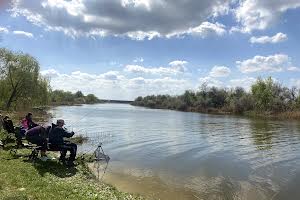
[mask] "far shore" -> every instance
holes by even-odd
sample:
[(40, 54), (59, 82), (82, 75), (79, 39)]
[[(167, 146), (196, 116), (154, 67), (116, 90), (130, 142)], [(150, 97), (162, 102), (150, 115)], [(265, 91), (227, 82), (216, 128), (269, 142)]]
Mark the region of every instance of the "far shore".
[(291, 111), (275, 113), (273, 112), (260, 112), (250, 111), (240, 114), (235, 113), (227, 111), (215, 109), (211, 109), (201, 110), (201, 111), (193, 109), (181, 110), (164, 108), (156, 107), (150, 107), (137, 105), (131, 104), (133, 106), (141, 107), (151, 109), (169, 110), (183, 112), (188, 112), (206, 114), (220, 115), (239, 116), (253, 118), (265, 119), (282, 120), (299, 120), (300, 118), (300, 111)]

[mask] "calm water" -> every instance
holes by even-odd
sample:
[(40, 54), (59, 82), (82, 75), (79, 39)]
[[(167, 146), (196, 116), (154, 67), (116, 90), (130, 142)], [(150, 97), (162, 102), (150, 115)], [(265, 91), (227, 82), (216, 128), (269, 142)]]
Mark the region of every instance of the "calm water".
[(300, 123), (296, 121), (272, 121), (258, 120), (229, 116), (222, 116), (180, 112), (164, 110), (155, 110), (118, 104), (100, 104), (69, 107), (58, 107), (52, 110), (54, 118), (64, 118), (69, 128), (78, 133), (91, 137), (88, 143), (80, 147), (81, 151), (86, 152), (94, 150), (99, 141), (103, 142), (104, 149), (111, 159), (108, 173), (105, 177), (105, 181), (112, 184), (125, 191), (140, 193), (154, 199), (296, 199), (300, 199)]

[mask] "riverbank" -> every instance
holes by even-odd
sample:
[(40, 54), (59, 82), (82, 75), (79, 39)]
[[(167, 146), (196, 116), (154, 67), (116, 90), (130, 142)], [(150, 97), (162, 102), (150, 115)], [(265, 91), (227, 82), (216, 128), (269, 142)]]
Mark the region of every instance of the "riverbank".
[(152, 109), (169, 110), (184, 112), (189, 112), (206, 114), (223, 115), (227, 115), (240, 116), (252, 118), (268, 119), (281, 120), (299, 120), (300, 118), (300, 111), (295, 111), (277, 112), (265, 112), (247, 111), (243, 113), (237, 113), (221, 109), (209, 108), (211, 109), (200, 109), (188, 108), (184, 110), (169, 108), (151, 106), (145, 106), (137, 105), (133, 103), (132, 106), (136, 106), (141, 107)]
[(90, 199), (103, 199), (107, 200), (114, 199), (122, 199), (135, 200), (142, 199), (142, 197), (126, 193), (120, 192), (115, 188), (106, 184), (98, 182), (94, 176), (89, 170), (84, 163), (80, 163), (76, 168), (67, 168), (59, 163), (56, 159), (45, 162), (39, 161), (35, 163), (29, 162), (26, 156), (29, 152), (25, 150), (19, 151), (18, 152), (17, 156), (13, 156), (6, 150), (0, 150), (0, 199), (70, 199), (83, 199), (81, 200)]
[[(60, 163), (57, 158), (46, 162), (38, 161), (35, 163), (30, 162), (27, 156), (31, 154), (29, 150), (18, 150), (17, 156), (14, 156), (9, 153), (10, 147), (6, 147), (5, 149), (0, 149), (0, 200), (5, 199), (77, 199), (103, 199), (107, 200), (114, 199), (127, 199), (129, 200), (144, 199), (140, 196), (118, 191), (115, 187), (98, 181), (92, 171), (87, 166), (87, 164), (79, 160), (79, 165), (74, 168), (67, 168)], [(47, 109), (36, 109), (36, 108), (29, 111), (33, 113), (35, 122), (39, 124), (47, 123), (52, 116), (49, 113)], [(18, 125), (19, 121), (25, 116), (28, 111), (20, 111), (18, 112), (2, 112), (2, 115), (9, 115), (15, 125)], [(88, 139), (80, 135), (70, 140), (80, 145)], [(0, 141), (6, 137), (6, 133), (0, 130)], [(54, 157), (57, 155), (49, 155)]]

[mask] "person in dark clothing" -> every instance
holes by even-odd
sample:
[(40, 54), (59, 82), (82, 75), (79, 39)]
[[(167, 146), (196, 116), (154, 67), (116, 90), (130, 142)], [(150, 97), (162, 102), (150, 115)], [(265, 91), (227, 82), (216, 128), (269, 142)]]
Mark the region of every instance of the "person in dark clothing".
[(46, 128), (45, 128), (41, 126), (37, 126), (31, 129), (26, 132), (26, 139), (30, 142), (39, 146), (41, 146), (41, 152), (42, 160), (46, 160), (47, 159), (46, 155), (47, 145), (47, 135)]
[(69, 132), (65, 129), (63, 128), (64, 124), (64, 120), (60, 120), (62, 119), (58, 120), (57, 121), (56, 127), (52, 127), (52, 129), (49, 134), (49, 138), (50, 148), (52, 149), (56, 149), (60, 151), (61, 151), (60, 160), (61, 161), (64, 163), (66, 162), (66, 155), (68, 150), (70, 152), (70, 156), (68, 162), (69, 165), (74, 165), (73, 161), (74, 162), (75, 161), (77, 150), (77, 145), (73, 143), (65, 142), (64, 139), (65, 137), (68, 138), (72, 137), (75, 133), (73, 132)]
[(9, 133), (15, 133), (15, 129), (12, 121), (9, 117), (10, 116), (5, 116), (3, 119), (3, 126), (4, 130), (5, 130)]

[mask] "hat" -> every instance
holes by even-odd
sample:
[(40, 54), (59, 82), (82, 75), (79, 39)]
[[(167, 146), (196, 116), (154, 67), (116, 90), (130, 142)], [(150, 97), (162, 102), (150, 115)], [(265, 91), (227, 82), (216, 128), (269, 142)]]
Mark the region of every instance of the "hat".
[(59, 123), (65, 125), (65, 123), (63, 119), (58, 119), (57, 122), (58, 125)]

